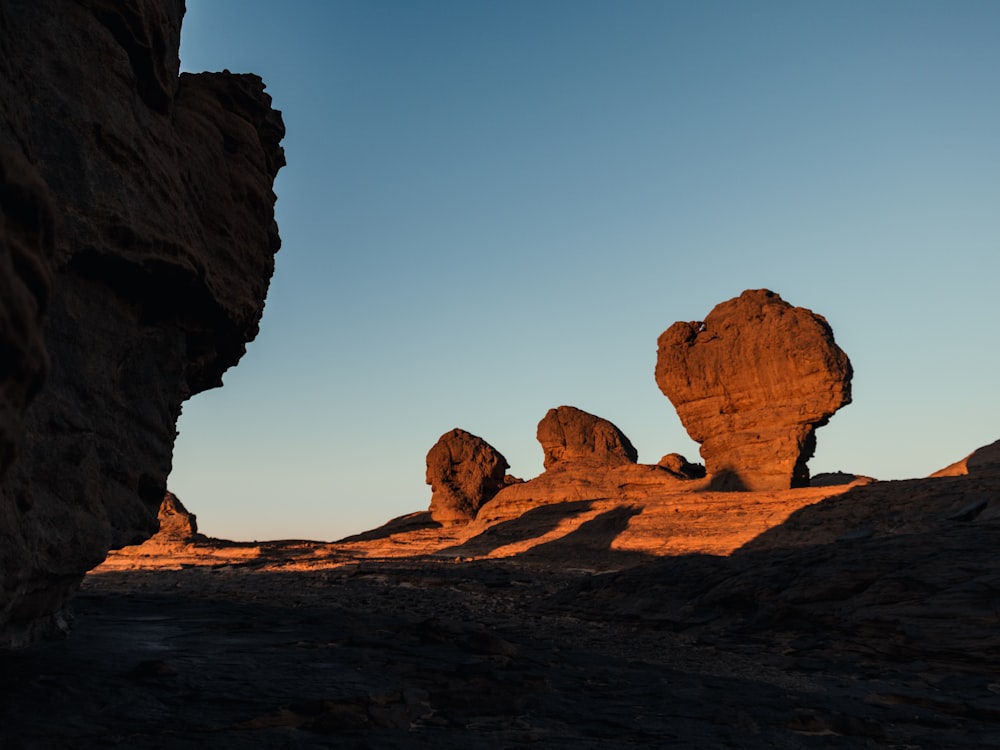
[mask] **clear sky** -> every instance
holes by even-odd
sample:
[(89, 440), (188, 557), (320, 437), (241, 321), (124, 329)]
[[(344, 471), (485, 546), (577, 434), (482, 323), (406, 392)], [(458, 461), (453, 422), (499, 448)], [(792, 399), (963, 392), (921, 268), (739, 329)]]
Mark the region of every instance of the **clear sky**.
[(716, 303), (763, 286), (826, 317), (854, 365), (854, 401), (820, 430), (812, 472), (843, 470), (889, 479), (923, 476), (998, 438), (1000, 229), (1000, 2), (894, 0), (779, 2), (524, 0), (313, 0), (188, 0), (181, 52), (183, 69), (257, 72), (285, 118), (287, 165), (277, 178), (277, 216), (283, 241), (259, 336), (222, 387), (185, 404), (169, 483), (210, 535), (239, 539), (335, 539), (429, 505), (424, 456), (441, 434), (457, 426), (481, 436), (507, 456), (513, 474), (529, 479), (543, 470), (535, 427), (548, 408), (567, 403), (611, 420), (632, 440), (646, 464), (675, 451), (701, 459), (653, 377), (657, 336), (676, 320), (701, 320)]

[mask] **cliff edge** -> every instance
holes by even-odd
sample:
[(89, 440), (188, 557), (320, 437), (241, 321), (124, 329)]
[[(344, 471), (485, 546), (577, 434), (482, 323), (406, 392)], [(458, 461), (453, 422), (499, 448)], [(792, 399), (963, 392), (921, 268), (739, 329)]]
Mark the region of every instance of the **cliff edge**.
[(78, 0), (1, 0), (0, 5), (0, 138), (3, 222), (0, 226), (0, 353), (0, 472), (0, 645), (19, 645), (65, 625), (65, 606), (85, 572), (102, 561), (110, 549), (141, 541), (157, 531), (157, 510), (164, 495), (181, 403), (194, 394), (220, 385), (223, 372), (238, 362), (256, 333), (280, 241), (274, 217), (273, 179), (284, 163), (283, 122), (257, 76), (224, 73), (180, 74), (178, 53), (184, 0)]

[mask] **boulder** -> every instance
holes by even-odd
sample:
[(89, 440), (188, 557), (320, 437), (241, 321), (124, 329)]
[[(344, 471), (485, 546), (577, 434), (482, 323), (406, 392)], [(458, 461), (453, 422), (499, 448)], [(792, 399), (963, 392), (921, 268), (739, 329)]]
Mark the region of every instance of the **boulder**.
[(658, 463), (659, 467), (669, 472), (673, 475), (685, 479), (697, 479), (706, 477), (706, 471), (704, 465), (690, 463), (683, 455), (676, 453), (670, 453), (662, 457)]
[[(36, 217), (41, 251), (20, 258), (41, 258), (51, 241), (51, 284), (43, 337), (51, 367), (45, 384), (21, 416), (23, 431), (8, 432), (9, 417), (38, 386), (43, 358), (28, 329), (47, 287), (43, 261), (0, 262), (1, 306), (17, 305), (20, 318), (4, 318), (5, 347), (9, 319), (28, 336), (10, 350), (21, 371), (0, 373), (4, 410), (3, 455), (12, 456), (10, 435), (20, 435), (16, 457), (0, 484), (0, 645), (24, 644), (65, 625), (63, 609), (85, 572), (102, 561), (109, 549), (140, 542), (156, 532), (182, 402), (195, 393), (221, 385), (222, 374), (238, 361), (257, 331), (279, 241), (273, 210), (273, 179), (285, 160), (280, 143), (285, 128), (258, 76), (225, 73), (179, 74), (179, 40), (184, 1), (6, 0), (0, 7), (0, 145), (32, 169), (32, 193), (49, 196), (56, 213), (53, 236), (41, 204), (16, 203), (15, 214)], [(9, 219), (4, 187), (5, 237), (19, 224)], [(17, 297), (6, 297), (10, 283), (23, 289)]]
[(544, 451), (544, 466), (546, 470), (569, 465), (590, 465), (596, 467), (609, 467), (637, 463), (637, 452), (627, 437), (611, 422), (571, 406), (561, 406), (549, 410), (537, 426), (537, 438)]
[(464, 430), (457, 428), (441, 436), (427, 454), (426, 463), (426, 482), (433, 488), (430, 509), (433, 520), (443, 524), (465, 523), (474, 519), (480, 507), (494, 497), (501, 488), (515, 480), (505, 476), (509, 466), (504, 456), (483, 439)]
[(837, 410), (850, 402), (852, 369), (847, 355), (837, 346), (828, 321), (807, 309), (794, 307), (769, 290), (747, 290), (738, 297), (717, 305), (702, 322), (677, 322), (659, 337), (655, 378), (662, 392), (670, 399), (690, 437), (697, 442), (714, 489), (768, 490), (809, 486), (808, 461), (816, 448), (815, 430), (826, 423)]

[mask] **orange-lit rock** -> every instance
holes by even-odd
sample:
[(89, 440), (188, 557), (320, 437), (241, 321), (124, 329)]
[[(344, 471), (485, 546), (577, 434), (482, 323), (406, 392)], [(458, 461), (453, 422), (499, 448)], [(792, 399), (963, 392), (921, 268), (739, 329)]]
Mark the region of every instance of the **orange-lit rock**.
[(153, 537), (158, 539), (183, 542), (190, 541), (197, 536), (197, 527), (196, 516), (188, 511), (180, 500), (173, 493), (168, 491), (165, 495), (158, 512), (159, 530)]
[(474, 518), (480, 507), (494, 496), (508, 482), (505, 478), (509, 466), (503, 455), (483, 439), (464, 430), (457, 428), (441, 436), (426, 456), (426, 481), (432, 488), (430, 511), (434, 520), (445, 524), (466, 522)]
[(980, 448), (964, 458), (930, 475), (932, 477), (940, 477), (957, 476), (981, 473), (987, 473), (1000, 474), (1000, 440)]
[(701, 445), (701, 453), (715, 489), (767, 490), (807, 486), (809, 481), (807, 462), (815, 450), (815, 429), (827, 423), (834, 412), (850, 402), (852, 369), (847, 356), (837, 345), (827, 320), (804, 308), (794, 307), (769, 290), (747, 290), (738, 297), (717, 305), (702, 322), (677, 322), (659, 336), (656, 380), (662, 392), (670, 399), (690, 436)]
[(537, 438), (544, 451), (544, 465), (547, 470), (560, 465), (572, 464), (602, 467), (635, 464), (637, 460), (637, 452), (627, 437), (611, 422), (571, 406), (561, 406), (549, 410), (537, 426)]

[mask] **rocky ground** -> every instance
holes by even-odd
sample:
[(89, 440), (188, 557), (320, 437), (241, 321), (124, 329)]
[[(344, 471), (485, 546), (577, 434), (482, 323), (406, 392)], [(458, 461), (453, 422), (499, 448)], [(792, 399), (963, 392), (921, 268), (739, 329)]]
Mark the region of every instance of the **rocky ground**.
[[(5, 748), (370, 747), (496, 748), (501, 747), (975, 748), (1000, 746), (1000, 571), (995, 554), (1000, 538), (1000, 475), (988, 473), (776, 493), (732, 493), (727, 513), (694, 515), (715, 494), (694, 492), (685, 511), (677, 500), (615, 511), (570, 503), (549, 506), (485, 528), (439, 527), (424, 512), (340, 543), (294, 542), (238, 544), (202, 538), (184, 543), (158, 541), (118, 553), (85, 580), (72, 638), (1, 655), (0, 746)], [(639, 550), (643, 529), (664, 529), (667, 517), (686, 515), (695, 520), (676, 555), (662, 541)], [(763, 507), (777, 521), (741, 542), (732, 533)], [(690, 551), (696, 538), (715, 553)]]

